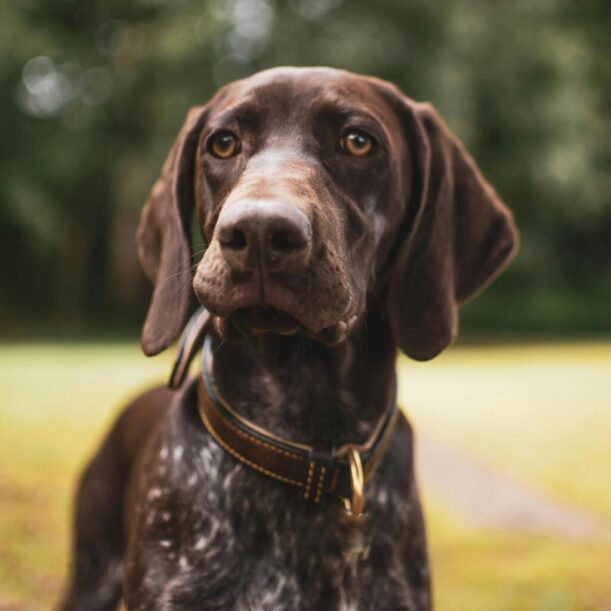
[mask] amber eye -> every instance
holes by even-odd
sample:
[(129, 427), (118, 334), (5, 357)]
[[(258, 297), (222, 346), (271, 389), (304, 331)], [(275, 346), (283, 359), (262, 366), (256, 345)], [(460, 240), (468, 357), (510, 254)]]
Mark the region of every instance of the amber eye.
[(363, 157), (369, 154), (373, 147), (373, 140), (371, 136), (361, 131), (352, 129), (342, 135), (341, 144), (342, 149), (352, 156)]
[(213, 136), (209, 145), (209, 151), (216, 157), (222, 159), (226, 159), (236, 154), (239, 150), (239, 141), (234, 135), (227, 131), (223, 131)]

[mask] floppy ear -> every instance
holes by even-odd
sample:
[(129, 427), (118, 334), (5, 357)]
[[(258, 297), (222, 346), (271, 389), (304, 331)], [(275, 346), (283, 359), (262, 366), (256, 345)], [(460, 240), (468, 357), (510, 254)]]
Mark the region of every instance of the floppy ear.
[(192, 108), (162, 168), (161, 175), (154, 185), (142, 211), (136, 236), (139, 258), (146, 274), (154, 286), (153, 293), (141, 335), (142, 350), (148, 356), (155, 355), (169, 346), (180, 333), (187, 313), (191, 297), (190, 234), (190, 222), (194, 205), (194, 175), (195, 155), (206, 112), (206, 106)]
[(490, 283), (504, 268), (517, 252), (518, 234), (512, 214), (482, 175), (473, 160), (430, 105), (416, 103), (404, 97), (401, 102), (407, 145), (406, 155), (410, 156), (412, 165), (406, 169), (412, 199), (408, 206), (411, 222), (396, 257), (391, 274), (387, 303), (391, 329), (400, 348), (409, 356), (418, 360), (427, 360), (437, 355), (455, 339), (458, 329), (458, 307)]

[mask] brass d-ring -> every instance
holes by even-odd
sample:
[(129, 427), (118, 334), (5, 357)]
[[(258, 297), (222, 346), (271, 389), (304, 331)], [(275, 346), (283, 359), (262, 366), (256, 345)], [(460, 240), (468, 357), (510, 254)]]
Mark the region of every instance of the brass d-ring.
[(351, 500), (345, 499), (345, 504), (346, 510), (351, 520), (356, 520), (360, 518), (362, 514), (364, 503), (364, 478), (361, 460), (359, 453), (355, 448), (349, 448), (347, 454), (350, 468), (352, 495)]

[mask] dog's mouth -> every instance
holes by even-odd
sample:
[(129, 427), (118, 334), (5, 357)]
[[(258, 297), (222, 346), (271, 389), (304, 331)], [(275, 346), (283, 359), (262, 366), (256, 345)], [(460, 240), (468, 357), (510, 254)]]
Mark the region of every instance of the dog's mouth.
[(254, 335), (272, 332), (283, 335), (291, 335), (297, 333), (302, 325), (292, 316), (286, 312), (275, 308), (261, 305), (252, 307), (240, 308), (229, 318), (229, 322), (243, 335)]
[(269, 333), (287, 336), (291, 335), (300, 334), (307, 336), (317, 341), (332, 344), (342, 341), (357, 323), (357, 316), (353, 315), (335, 324), (318, 331), (313, 331), (305, 327), (293, 316), (282, 310), (264, 305), (258, 305), (249, 307), (240, 308), (227, 317), (218, 317), (214, 320), (217, 331), (225, 339), (238, 341), (247, 337)]

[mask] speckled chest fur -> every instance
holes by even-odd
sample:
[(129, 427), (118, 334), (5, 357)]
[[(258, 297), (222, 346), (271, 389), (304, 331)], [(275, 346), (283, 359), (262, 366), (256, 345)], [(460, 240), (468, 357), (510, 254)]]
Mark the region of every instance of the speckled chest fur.
[[(193, 387), (176, 401), (169, 416), (171, 423), (154, 441), (150, 449), (135, 518), (134, 540), (127, 554), (127, 570), (138, 584), (134, 589), (139, 609), (237, 609), (270, 610), (427, 609), (429, 596), (425, 543), (416, 491), (411, 481), (411, 436), (404, 422), (397, 430), (387, 457), (367, 491), (367, 517), (358, 523), (347, 522), (343, 508), (331, 500), (321, 507), (305, 505), (299, 492), (255, 473), (224, 452), (202, 428), (193, 409)], [(406, 553), (413, 556), (412, 563), (406, 564)]]

